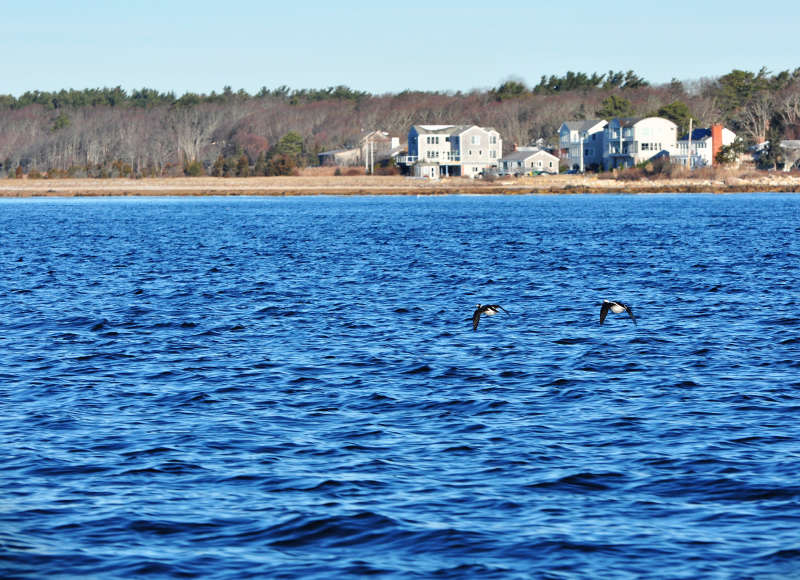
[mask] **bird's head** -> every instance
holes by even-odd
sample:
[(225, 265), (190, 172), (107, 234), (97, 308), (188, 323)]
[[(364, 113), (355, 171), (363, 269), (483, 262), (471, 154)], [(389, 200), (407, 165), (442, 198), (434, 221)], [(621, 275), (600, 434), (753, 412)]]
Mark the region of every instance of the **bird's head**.
[(479, 308), (477, 309), (481, 308), (481, 304), (479, 302), (476, 306), (476, 308)]

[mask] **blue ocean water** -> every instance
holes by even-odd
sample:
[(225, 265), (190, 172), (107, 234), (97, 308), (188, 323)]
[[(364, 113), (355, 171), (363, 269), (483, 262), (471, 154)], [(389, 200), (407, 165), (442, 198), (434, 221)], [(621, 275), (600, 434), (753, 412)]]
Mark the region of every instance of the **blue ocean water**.
[[(528, 196), (34, 199), (0, 200), (0, 575), (6, 578), (348, 578), (783, 578), (800, 576), (800, 195), (753, 195)], [(632, 305), (638, 325), (622, 313), (599, 324), (599, 302), (606, 297)], [(477, 303), (498, 303), (508, 310), (471, 327), (472, 311)]]

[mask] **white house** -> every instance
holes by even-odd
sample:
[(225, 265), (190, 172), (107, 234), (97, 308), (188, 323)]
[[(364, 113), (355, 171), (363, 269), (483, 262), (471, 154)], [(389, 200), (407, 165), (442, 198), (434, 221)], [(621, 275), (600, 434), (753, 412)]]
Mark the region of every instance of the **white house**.
[(498, 173), (502, 175), (526, 175), (534, 173), (544, 173), (557, 174), (559, 171), (559, 158), (544, 150), (534, 147), (522, 147), (500, 159)]
[(665, 155), (674, 156), (677, 152), (677, 125), (671, 121), (660, 117), (612, 119), (604, 129), (603, 146), (603, 165), (606, 170), (616, 168), (631, 167), (657, 156)]
[(736, 138), (736, 134), (721, 125), (713, 125), (707, 129), (695, 129), (683, 136), (677, 142), (677, 151), (672, 157), (672, 162), (690, 168), (706, 167), (714, 165), (716, 155), (722, 146), (732, 145)]
[(408, 156), (399, 158), (399, 162), (413, 168), (414, 175), (435, 178), (442, 176), (461, 176), (474, 177), (493, 167), (497, 167), (502, 153), (502, 140), (498, 132), (492, 128), (484, 128), (473, 125), (415, 125), (410, 128), (408, 139)]
[(604, 120), (594, 119), (592, 120), (570, 121), (562, 123), (559, 133), (560, 156), (568, 162), (570, 169), (582, 172), (593, 166), (598, 169), (602, 166), (603, 156), (603, 131), (608, 122)]

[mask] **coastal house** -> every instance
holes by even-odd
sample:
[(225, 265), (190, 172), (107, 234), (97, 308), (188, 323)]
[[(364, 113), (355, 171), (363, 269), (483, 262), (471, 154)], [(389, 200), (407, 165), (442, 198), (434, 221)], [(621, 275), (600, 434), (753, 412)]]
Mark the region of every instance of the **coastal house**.
[(603, 133), (603, 167), (607, 170), (617, 168), (631, 167), (658, 156), (673, 155), (677, 152), (677, 125), (670, 120), (658, 117), (646, 117), (644, 118), (632, 118), (612, 119), (605, 127)]
[(349, 149), (339, 149), (326, 151), (318, 153), (318, 157), (320, 165), (327, 166), (356, 166), (361, 164), (361, 151), (357, 148), (351, 148)]
[(476, 177), (488, 169), (497, 167), (502, 153), (502, 140), (498, 132), (492, 128), (485, 128), (474, 125), (413, 125), (409, 131), (408, 140), (408, 155), (398, 158), (398, 162), (407, 167), (410, 172), (419, 177), (438, 178), (444, 176), (457, 176)]
[[(783, 171), (788, 172), (796, 168), (800, 168), (800, 140), (780, 140), (780, 146), (783, 158)], [(745, 163), (757, 165), (761, 165), (761, 157), (769, 152), (770, 142), (768, 141), (755, 144), (749, 148), (749, 161), (745, 161)]]
[(784, 171), (788, 172), (795, 168), (800, 167), (800, 140), (781, 140), (781, 146), (783, 150), (784, 158)]
[(535, 147), (521, 147), (500, 159), (498, 171), (499, 175), (524, 175), (544, 173), (555, 174), (559, 173), (559, 158), (545, 150)]
[(571, 169), (582, 173), (588, 168), (598, 169), (602, 166), (603, 156), (603, 130), (608, 125), (607, 121), (600, 119), (570, 121), (562, 123), (559, 132), (559, 141), (560, 155), (568, 164)]
[(374, 164), (387, 160), (398, 155), (401, 150), (399, 137), (394, 137), (384, 131), (371, 131), (361, 135), (359, 142), (360, 157), (364, 164), (369, 167), (374, 167)]
[(401, 150), (399, 137), (393, 137), (385, 131), (372, 131), (362, 133), (354, 147), (326, 151), (319, 153), (318, 157), (321, 165), (348, 166), (364, 165), (369, 171), (376, 164), (398, 155)]
[(680, 138), (677, 142), (677, 152), (670, 158), (673, 163), (687, 167), (691, 169), (716, 165), (715, 158), (721, 147), (732, 144), (736, 138), (736, 133), (720, 125), (713, 125), (709, 128), (701, 128), (695, 129)]

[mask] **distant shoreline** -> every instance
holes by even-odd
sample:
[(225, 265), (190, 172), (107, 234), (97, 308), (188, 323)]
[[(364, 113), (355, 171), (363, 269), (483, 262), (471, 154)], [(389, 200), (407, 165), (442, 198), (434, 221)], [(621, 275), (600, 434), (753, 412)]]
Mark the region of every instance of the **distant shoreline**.
[(0, 179), (0, 198), (134, 196), (246, 196), (373, 195), (523, 194), (693, 193), (800, 192), (800, 174), (767, 173), (755, 177), (724, 176), (712, 179), (647, 179), (632, 181), (604, 178), (593, 175), (567, 175), (528, 177), (489, 181), (452, 178), (435, 181), (397, 176), (305, 176), (236, 178), (190, 177), (126, 179), (121, 178), (103, 179)]

